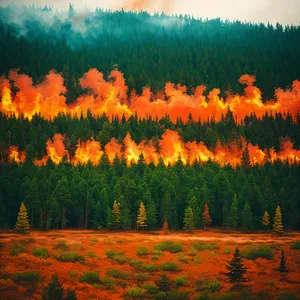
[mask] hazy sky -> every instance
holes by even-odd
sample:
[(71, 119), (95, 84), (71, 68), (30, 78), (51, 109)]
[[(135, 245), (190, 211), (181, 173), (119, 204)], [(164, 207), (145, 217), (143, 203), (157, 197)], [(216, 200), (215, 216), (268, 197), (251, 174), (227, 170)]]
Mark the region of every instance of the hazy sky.
[(93, 8), (97, 6), (104, 8), (119, 9), (123, 7), (130, 9), (135, 8), (137, 9), (142, 8), (151, 12), (155, 10), (161, 11), (163, 10), (169, 13), (182, 13), (191, 14), (198, 17), (207, 18), (221, 17), (222, 19), (256, 21), (276, 23), (277, 22), (284, 24), (295, 24), (300, 25), (300, 0), (213, 0), (127, 0), (42, 0), (0, 0), (0, 5), (6, 5), (10, 3), (23, 4), (28, 4), (52, 5), (57, 8), (67, 8), (70, 2), (74, 3), (75, 9), (87, 7)]

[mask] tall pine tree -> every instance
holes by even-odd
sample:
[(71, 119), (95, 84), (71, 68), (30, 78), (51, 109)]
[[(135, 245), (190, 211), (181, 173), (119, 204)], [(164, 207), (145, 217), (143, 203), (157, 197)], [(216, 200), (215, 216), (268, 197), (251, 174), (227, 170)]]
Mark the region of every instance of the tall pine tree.
[(275, 233), (279, 235), (283, 233), (282, 217), (281, 210), (280, 206), (278, 205), (276, 208), (276, 209), (273, 225), (273, 229)]
[(28, 234), (30, 228), (29, 219), (27, 215), (27, 211), (26, 207), (23, 202), (22, 202), (20, 206), (19, 215), (18, 213), (17, 221), (15, 227), (16, 232), (19, 233), (24, 234)]
[(234, 283), (241, 282), (245, 282), (246, 280), (244, 277), (245, 272), (246, 274), (246, 268), (244, 267), (243, 260), (242, 256), (238, 248), (237, 246), (233, 258), (226, 267), (226, 268), (228, 271), (229, 272), (225, 273), (229, 278), (230, 282)]

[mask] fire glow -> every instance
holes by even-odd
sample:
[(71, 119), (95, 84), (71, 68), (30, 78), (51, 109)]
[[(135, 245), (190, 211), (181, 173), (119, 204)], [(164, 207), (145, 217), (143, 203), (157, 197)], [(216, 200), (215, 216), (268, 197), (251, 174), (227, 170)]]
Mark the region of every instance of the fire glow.
[[(46, 144), (47, 155), (40, 159), (35, 159), (33, 163), (37, 166), (46, 165), (49, 159), (56, 165), (66, 161), (74, 166), (83, 165), (90, 163), (94, 166), (98, 166), (105, 152), (110, 163), (113, 164), (117, 156), (121, 160), (125, 159), (128, 167), (138, 163), (143, 155), (146, 164), (153, 163), (156, 167), (161, 159), (165, 166), (173, 166), (180, 159), (184, 165), (192, 165), (196, 162), (203, 163), (210, 161), (217, 163), (222, 166), (227, 165), (231, 165), (234, 169), (241, 164), (243, 151), (248, 148), (250, 159), (250, 163), (252, 166), (257, 164), (262, 165), (268, 162), (273, 163), (277, 161), (285, 162), (286, 161), (291, 164), (300, 163), (300, 150), (295, 150), (291, 141), (287, 138), (281, 140), (279, 153), (272, 149), (260, 149), (258, 145), (254, 145), (247, 143), (242, 137), (228, 144), (222, 144), (218, 140), (215, 149), (209, 149), (202, 143), (190, 142), (184, 143), (176, 131), (166, 130), (157, 144), (152, 140), (148, 141), (144, 140), (138, 144), (133, 141), (129, 133), (127, 134), (122, 143), (120, 143), (114, 138), (105, 146), (103, 151), (100, 142), (91, 139), (84, 142), (78, 141), (77, 147), (72, 158), (65, 146), (66, 138), (60, 134), (55, 134), (53, 140), (49, 139)], [(15, 161), (19, 164), (25, 160), (25, 152), (21, 155), (16, 147), (10, 147), (9, 162)]]
[(12, 70), (7, 78), (0, 77), (0, 111), (8, 116), (23, 117), (31, 120), (36, 114), (48, 120), (55, 118), (59, 114), (68, 114), (74, 117), (87, 116), (88, 110), (95, 116), (100, 116), (105, 113), (108, 117), (117, 116), (121, 118), (124, 114), (126, 119), (135, 114), (140, 118), (146, 118), (150, 116), (159, 119), (169, 115), (172, 121), (176, 122), (179, 118), (186, 123), (190, 113), (195, 121), (201, 120), (205, 121), (213, 119), (217, 121), (221, 120), (229, 108), (237, 122), (242, 122), (246, 115), (254, 114), (260, 118), (266, 113), (273, 114), (277, 113), (290, 114), (295, 118), (300, 112), (300, 81), (296, 80), (292, 83), (292, 89), (283, 90), (279, 88), (275, 90), (275, 99), (263, 103), (261, 90), (254, 85), (255, 76), (243, 75), (239, 78), (240, 83), (246, 85), (243, 95), (228, 95), (225, 100), (220, 95), (220, 90), (216, 88), (209, 92), (208, 96), (204, 96), (205, 85), (197, 86), (193, 94), (187, 94), (187, 87), (179, 84), (166, 83), (164, 92), (154, 95), (148, 87), (144, 87), (142, 92), (139, 96), (133, 91), (128, 98), (128, 91), (123, 74), (117, 70), (113, 70), (106, 81), (101, 72), (95, 69), (91, 69), (79, 80), (81, 88), (90, 92), (80, 96), (74, 103), (67, 105), (65, 95), (67, 91), (63, 77), (54, 71), (50, 71), (42, 83), (35, 85), (30, 77)]

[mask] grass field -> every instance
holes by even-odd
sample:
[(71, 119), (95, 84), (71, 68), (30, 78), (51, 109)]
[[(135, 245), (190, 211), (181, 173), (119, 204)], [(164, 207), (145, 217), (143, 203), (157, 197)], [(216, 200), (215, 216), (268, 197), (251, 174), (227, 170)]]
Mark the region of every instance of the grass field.
[[(164, 236), (161, 232), (145, 233), (128, 232), (70, 231), (33, 232), (25, 237), (11, 232), (0, 232), (0, 299), (40, 299), (45, 285), (47, 285), (52, 275), (56, 272), (65, 289), (70, 287), (76, 291), (78, 299), (271, 299), (296, 299), (300, 292), (300, 252), (299, 247), (300, 233), (293, 233), (280, 237), (269, 234), (252, 234), (211, 232), (197, 231), (193, 234), (174, 232)], [(227, 262), (231, 260), (234, 250), (238, 245), (245, 259), (247, 281), (241, 285), (230, 284), (225, 274)], [(285, 251), (289, 273), (281, 273), (276, 270), (279, 266), (281, 249)], [(164, 273), (168, 277), (160, 278)]]

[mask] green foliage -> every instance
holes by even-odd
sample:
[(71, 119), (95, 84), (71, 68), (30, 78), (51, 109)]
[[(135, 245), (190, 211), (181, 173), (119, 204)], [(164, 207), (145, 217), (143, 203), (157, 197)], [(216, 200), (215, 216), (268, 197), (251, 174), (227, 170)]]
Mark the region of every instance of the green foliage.
[(297, 241), (293, 242), (290, 248), (293, 250), (300, 250), (300, 241)]
[(77, 298), (77, 297), (76, 293), (73, 289), (69, 288), (65, 291), (65, 300), (76, 300)]
[(26, 252), (26, 248), (21, 243), (17, 242), (13, 242), (13, 243), (10, 249), (10, 255), (12, 256), (16, 256), (20, 254), (20, 253), (24, 253)]
[(166, 262), (162, 264), (161, 265), (161, 269), (165, 271), (178, 271), (178, 264), (174, 262)]
[(211, 281), (207, 280), (198, 280), (197, 283), (198, 289), (201, 291), (206, 291), (210, 293), (214, 293), (219, 291), (221, 288), (221, 284), (219, 280), (215, 280)]
[(229, 248), (225, 248), (224, 251), (225, 254), (231, 254), (231, 249)]
[(136, 250), (136, 255), (139, 256), (146, 256), (148, 253), (148, 249), (145, 247), (137, 247)]
[(129, 260), (128, 257), (125, 256), (122, 252), (118, 252), (115, 250), (107, 250), (109, 251), (105, 251), (106, 256), (111, 259), (119, 263), (119, 264), (123, 264), (127, 262)]
[(188, 282), (187, 278), (183, 277), (176, 277), (174, 280), (174, 282), (177, 287), (186, 286), (187, 286)]
[(54, 299), (58, 300), (62, 300), (64, 295), (64, 290), (61, 283), (60, 282), (57, 275), (55, 273), (51, 278), (50, 282), (48, 284), (44, 289), (44, 291), (42, 299), (45, 300), (50, 300)]
[(267, 245), (259, 245), (261, 246), (250, 245), (243, 249), (242, 253), (245, 258), (249, 259), (254, 260), (260, 257), (260, 258), (264, 258), (270, 260), (273, 258), (273, 251), (271, 247)]
[(188, 263), (189, 259), (188, 256), (186, 256), (182, 254), (181, 253), (178, 257), (179, 260), (184, 263)]
[(47, 248), (39, 247), (37, 247), (33, 249), (34, 251), (33, 250), (33, 255), (37, 257), (44, 258), (44, 259), (49, 257), (49, 252)]
[(154, 272), (158, 271), (158, 266), (154, 264), (145, 264), (144, 266), (143, 264), (143, 269), (147, 272)]
[(150, 276), (144, 273), (136, 273), (134, 277), (138, 283), (148, 281), (150, 277)]
[(232, 283), (244, 282), (247, 280), (244, 278), (244, 274), (245, 276), (247, 270), (246, 269), (244, 266), (243, 261), (243, 257), (242, 257), (238, 247), (237, 247), (234, 253), (232, 260), (227, 264), (226, 268), (228, 271), (226, 274)]
[(87, 256), (91, 258), (94, 258), (96, 256), (94, 252), (87, 252)]
[(173, 283), (171, 279), (165, 274), (162, 274), (159, 279), (158, 278), (155, 282), (158, 287), (162, 292), (166, 292), (170, 291), (173, 285)]
[(77, 278), (78, 276), (77, 272), (70, 270), (69, 272), (68, 270), (68, 275), (73, 279)]
[(132, 298), (141, 298), (144, 294), (145, 293), (144, 289), (134, 286), (129, 288), (128, 287), (127, 294), (128, 296)]
[(212, 250), (216, 250), (220, 249), (220, 246), (216, 243), (208, 243), (200, 242), (196, 242), (192, 244), (192, 248), (193, 247), (198, 251)]
[(130, 260), (129, 264), (130, 266), (135, 268), (139, 268), (143, 265), (143, 261), (139, 259), (133, 259), (131, 260)]
[[(102, 283), (105, 289), (110, 290), (114, 290), (117, 284), (117, 282), (109, 277), (104, 277), (102, 281)], [(94, 286), (94, 288), (96, 284), (97, 286), (97, 283), (95, 283)]]
[(144, 284), (143, 287), (149, 294), (156, 294), (159, 290), (159, 289), (156, 285), (150, 284)]
[(129, 274), (119, 269), (111, 269), (106, 272), (106, 274), (114, 278), (123, 279), (127, 279), (129, 276)]
[(17, 272), (12, 275), (12, 278), (14, 282), (19, 283), (25, 282), (36, 283), (41, 280), (41, 276), (40, 272), (30, 271), (28, 272)]
[(100, 278), (98, 273), (93, 271), (88, 271), (84, 272), (79, 278), (79, 281), (82, 282), (89, 283), (87, 284), (92, 284), (99, 283), (100, 282)]
[(53, 247), (53, 249), (65, 251), (69, 249), (71, 247), (64, 241), (59, 241), (61, 242), (57, 242)]
[(84, 261), (84, 257), (78, 254), (78, 252), (74, 251), (70, 251), (68, 252), (64, 252), (59, 254), (55, 256), (56, 259), (63, 262), (73, 262)]
[(174, 253), (182, 252), (183, 251), (183, 247), (182, 246), (179, 242), (165, 241), (163, 242), (161, 242), (154, 247), (154, 249), (162, 251), (168, 251)]

